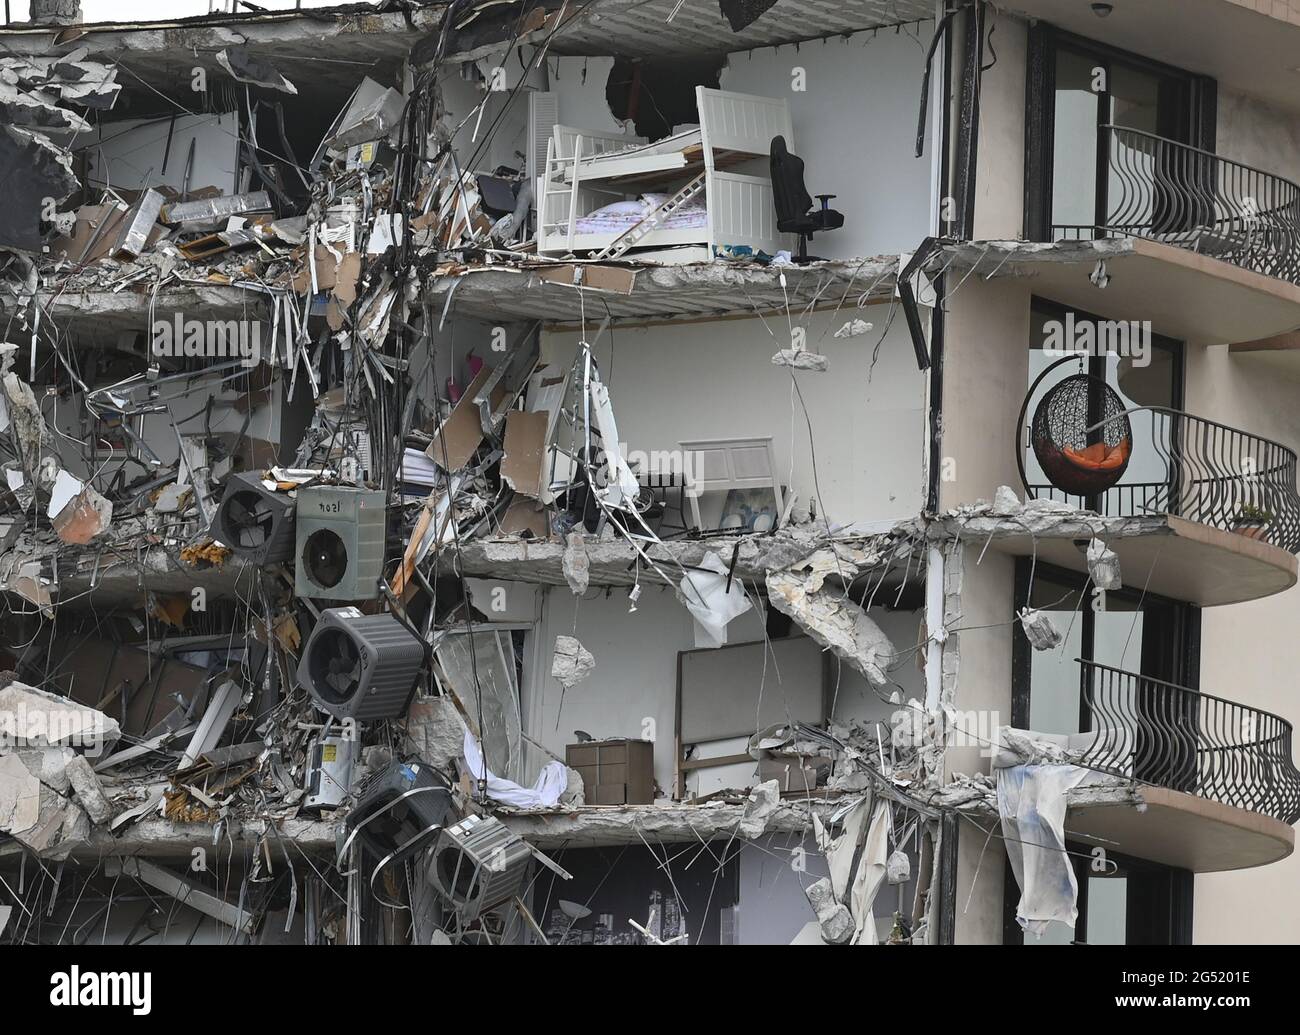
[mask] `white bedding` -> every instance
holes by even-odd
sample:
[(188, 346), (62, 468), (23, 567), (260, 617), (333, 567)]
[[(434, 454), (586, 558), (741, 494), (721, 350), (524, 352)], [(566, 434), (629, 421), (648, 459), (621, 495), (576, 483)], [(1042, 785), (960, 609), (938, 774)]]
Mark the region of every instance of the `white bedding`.
[[(646, 194), (636, 201), (624, 201), (612, 203), (576, 220), (576, 231), (580, 234), (620, 233), (632, 227), (663, 200), (663, 195)], [(659, 218), (656, 228), (668, 230), (701, 229), (707, 226), (707, 211), (702, 193), (671, 214)]]

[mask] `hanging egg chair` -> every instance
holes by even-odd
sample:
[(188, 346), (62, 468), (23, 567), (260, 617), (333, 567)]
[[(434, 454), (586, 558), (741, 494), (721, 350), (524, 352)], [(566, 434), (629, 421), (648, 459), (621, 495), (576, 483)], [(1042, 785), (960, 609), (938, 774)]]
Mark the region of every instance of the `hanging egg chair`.
[[(1065, 378), (1048, 390), (1036, 407), (1030, 427), (1030, 445), (1039, 464), (1052, 486), (1068, 495), (1087, 497), (1102, 494), (1119, 482), (1126, 470), (1131, 453), (1132, 430), (1123, 401), (1103, 380), (1082, 372)], [(1022, 408), (1018, 427), (1024, 427), (1024, 412), (1038, 385), (1048, 373), (1062, 362), (1070, 362), (1071, 356), (1046, 368), (1031, 387)], [(1023, 458), (1018, 449), (1022, 477), (1024, 481)]]

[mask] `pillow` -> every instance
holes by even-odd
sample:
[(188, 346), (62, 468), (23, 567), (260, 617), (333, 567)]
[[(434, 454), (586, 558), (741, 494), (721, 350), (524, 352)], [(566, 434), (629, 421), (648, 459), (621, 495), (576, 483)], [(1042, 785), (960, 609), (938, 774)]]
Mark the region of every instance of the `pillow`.
[(1094, 443), (1079, 451), (1068, 446), (1063, 449), (1064, 456), (1076, 465), (1085, 469), (1102, 471), (1113, 470), (1122, 466), (1128, 458), (1130, 450), (1130, 443), (1127, 437), (1113, 447), (1107, 447), (1104, 442)]
[(630, 201), (621, 201), (612, 203), (587, 214), (587, 218), (606, 216), (633, 216), (640, 217), (645, 214), (645, 207), (641, 201), (632, 200)]

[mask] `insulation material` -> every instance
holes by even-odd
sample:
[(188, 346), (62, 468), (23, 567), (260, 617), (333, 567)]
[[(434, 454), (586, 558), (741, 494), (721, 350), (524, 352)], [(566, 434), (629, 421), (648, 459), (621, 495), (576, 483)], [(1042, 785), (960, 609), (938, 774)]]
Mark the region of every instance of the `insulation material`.
[(1010, 864), (1021, 894), (1016, 913), (1017, 923), (1030, 934), (1040, 938), (1051, 921), (1062, 922), (1072, 929), (1076, 924), (1078, 885), (1066, 846), (1064, 829), (1068, 792), (1086, 778), (1088, 771), (1072, 765), (1016, 765), (997, 769), (997, 799), (1003, 836)]
[(692, 614), (697, 628), (697, 647), (722, 647), (727, 641), (727, 626), (735, 618), (749, 611), (752, 606), (740, 581), (729, 576), (727, 567), (716, 553), (708, 552), (699, 565), (706, 571), (692, 570), (683, 578), (678, 590), (678, 598)]

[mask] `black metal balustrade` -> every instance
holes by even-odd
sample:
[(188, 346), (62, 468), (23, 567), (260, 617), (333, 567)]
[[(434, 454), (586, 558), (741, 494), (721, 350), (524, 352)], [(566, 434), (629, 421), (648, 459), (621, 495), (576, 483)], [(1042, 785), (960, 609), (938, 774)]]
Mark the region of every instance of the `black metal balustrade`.
[(1292, 725), (1274, 714), (1173, 684), (1087, 661), (1081, 661), (1081, 696), (1095, 736), (1079, 761), (1081, 766), (1196, 795), (1294, 824), (1300, 817), (1300, 774), (1292, 759)]
[(1158, 407), (1145, 407), (1127, 413), (1132, 427), (1131, 460), (1122, 481), (1097, 497), (1073, 496), (1049, 484), (1031, 484), (1024, 469), (1029, 430), (1026, 426), (1020, 449), (1021, 474), (1030, 497), (1052, 498), (1108, 516), (1132, 517), (1169, 514), (1228, 531), (1235, 531), (1300, 554), (1300, 497), (1297, 493), (1297, 456), (1292, 450), (1274, 441), (1180, 411)]
[(1095, 239), (1116, 236), (1142, 237), (1206, 254), (1254, 271), (1300, 284), (1300, 186), (1289, 180), (1203, 150), (1136, 129), (1108, 125), (1100, 128), (1103, 139), (1099, 142), (1108, 155), (1109, 174), (1098, 192), (1098, 211), (1106, 215), (1097, 225), (1054, 224), (1054, 239)]

